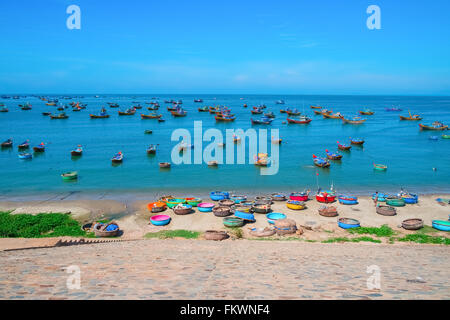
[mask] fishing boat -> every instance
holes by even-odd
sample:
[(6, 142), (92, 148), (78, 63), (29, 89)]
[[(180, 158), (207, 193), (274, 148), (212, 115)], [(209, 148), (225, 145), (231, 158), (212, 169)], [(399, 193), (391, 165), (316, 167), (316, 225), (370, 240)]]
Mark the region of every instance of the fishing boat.
[(270, 160), (268, 158), (268, 154), (266, 153), (258, 153), (257, 157), (256, 155), (255, 163), (253, 163), (257, 166), (267, 167), (269, 164)]
[(251, 121), (252, 125), (267, 125), (272, 124), (270, 123), (274, 120), (273, 119), (265, 117), (260, 118), (262, 119), (256, 119), (256, 120), (252, 118), (251, 117)]
[(400, 197), (396, 196), (388, 196), (390, 197), (386, 198), (386, 204), (390, 206), (397, 207), (402, 207), (406, 205), (406, 203), (404, 199)]
[(21, 107), (21, 110), (32, 110), (31, 105), (25, 105)]
[(39, 153), (45, 152), (45, 145), (46, 144), (42, 143), (37, 146), (33, 147), (34, 152)]
[(363, 145), (365, 142), (366, 141), (360, 138), (350, 138), (350, 143), (354, 145)]
[(374, 113), (373, 111), (369, 109), (365, 109), (364, 111), (360, 111), (358, 112), (362, 115), (373, 115)]
[(141, 119), (159, 119), (163, 116), (161, 115), (163, 114), (151, 113), (147, 115), (145, 114), (141, 114)]
[(444, 125), (444, 124), (438, 121), (436, 121), (429, 125), (419, 124), (420, 129), (423, 130), (432, 130), (437, 131), (448, 130), (448, 125)]
[(208, 112), (209, 111), (209, 107), (207, 106), (203, 106), (205, 107), (199, 107), (198, 110), (200, 112)]
[(286, 110), (287, 115), (290, 116), (298, 116), (302, 113), (296, 109), (291, 110), (287, 109), (289, 110)]
[(327, 148), (325, 151), (326, 151), (327, 157), (330, 160), (341, 160), (343, 156), (343, 155), (336, 153), (329, 152)]
[(271, 118), (275, 118), (275, 114), (272, 112), (267, 112), (269, 113), (264, 113), (264, 117)]
[(32, 159), (32, 154), (30, 153), (20, 153), (18, 156), (18, 158), (23, 160)]
[(78, 145), (76, 149), (75, 147), (75, 149), (71, 151), (71, 156), (75, 157), (77, 156), (81, 156), (83, 151), (83, 149), (81, 145)]
[(142, 109), (143, 107), (142, 106), (138, 104), (138, 105), (133, 106), (134, 109)]
[(447, 135), (443, 134), (442, 137), (444, 139), (450, 139), (450, 135)]
[(359, 221), (355, 219), (345, 218), (339, 218), (338, 221), (338, 226), (343, 229), (359, 228), (360, 227), (360, 223)]
[(13, 142), (12, 139), (7, 139), (7, 140), (1, 143), (1, 148), (9, 148), (13, 146)]
[(99, 115), (90, 114), (90, 118), (92, 119), (103, 118), (109, 118), (109, 115), (107, 113), (105, 108), (103, 107), (101, 110)]
[(350, 119), (347, 119), (343, 117), (342, 118), (343, 123), (346, 124), (363, 124), (366, 120), (367, 119), (363, 119), (357, 116), (354, 117)]
[(422, 116), (421, 118), (418, 114), (412, 115), (410, 111), (408, 111), (409, 113), (409, 117), (401, 116), (399, 116), (401, 121), (402, 120), (417, 121), (422, 120)]
[(277, 139), (273, 137), (272, 138), (271, 140), (272, 144), (280, 144), (282, 143), (282, 139), (281, 138), (277, 138)]
[(320, 188), (318, 192), (316, 195), (316, 200), (321, 203), (332, 203), (336, 201), (336, 196), (334, 191), (320, 191)]
[(314, 164), (318, 167), (323, 168), (327, 168), (330, 167), (330, 163), (327, 159), (318, 157), (314, 155), (313, 154), (313, 158)]
[(322, 109), (322, 107), (321, 106), (317, 106), (311, 105), (310, 108), (313, 109)]
[(67, 119), (70, 117), (65, 113), (63, 112), (57, 115), (50, 115), (50, 118), (53, 119)]
[(236, 143), (240, 142), (241, 140), (241, 138), (233, 134), (233, 142)]
[(180, 108), (178, 110), (178, 107), (175, 111), (171, 111), (172, 116), (177, 117), (185, 117), (187, 115), (187, 111), (184, 110)]
[(394, 112), (403, 111), (401, 108), (393, 107), (389, 108), (385, 108), (385, 111), (390, 112)]
[(375, 164), (374, 162), (373, 167), (374, 165), (374, 170), (379, 171), (386, 171), (388, 167), (386, 165), (380, 164)]
[(289, 197), (290, 200), (299, 201), (300, 201), (304, 202), (309, 200), (309, 195), (310, 191), (308, 190), (309, 191), (297, 192), (291, 193)]
[(418, 195), (416, 194), (409, 193), (404, 191), (402, 191), (397, 195), (400, 197), (404, 200), (406, 204), (417, 204), (419, 199)]
[(143, 132), (146, 134), (152, 134), (153, 133), (152, 130), (148, 130), (148, 129)]
[(3, 106), (0, 108), (0, 112), (7, 113), (5, 112), (9, 112), (8, 108), (7, 108)]
[(54, 102), (49, 102), (45, 104), (48, 106), (54, 106), (58, 105)]
[(112, 163), (122, 163), (123, 159), (123, 155), (122, 152), (119, 151), (118, 153), (114, 155), (112, 159), (111, 158)]
[(218, 122), (232, 122), (237, 118), (233, 115), (230, 115), (219, 113), (215, 115), (215, 120)]
[(119, 110), (118, 113), (119, 116), (134, 115), (136, 111), (135, 109), (131, 108), (132, 109), (127, 109), (127, 110), (123, 112)]
[(171, 166), (172, 165), (168, 162), (160, 162), (159, 165), (160, 168), (170, 168)]
[(322, 113), (323, 118), (326, 119), (342, 119), (344, 118), (342, 114), (338, 112), (334, 114), (324, 113)]
[(29, 140), (27, 140), (22, 143), (18, 145), (18, 150), (22, 150), (29, 149)]
[(337, 141), (339, 151), (340, 150), (342, 150), (347, 151), (351, 149), (351, 145), (344, 144), (340, 144), (340, 143), (341, 142)]
[(354, 205), (358, 204), (358, 198), (356, 196), (346, 195), (342, 195), (338, 197), (338, 199), (340, 204), (349, 205)]
[(325, 114), (330, 115), (334, 112), (331, 110), (323, 109), (321, 110), (314, 110), (314, 114), (317, 115), (321, 115)]
[(108, 103), (111, 109), (112, 108), (119, 108), (119, 104), (115, 103)]
[(278, 100), (274, 103), (284, 105), (285, 103), (285, 101), (283, 100)]
[(204, 101), (201, 99), (194, 99), (194, 102), (197, 103), (201, 103)]
[(154, 144), (150, 144), (146, 151), (148, 155), (149, 154), (156, 154), (157, 147), (158, 146)]
[(146, 108), (151, 111), (156, 110), (157, 110), (159, 109), (159, 105), (154, 105)]
[(69, 172), (61, 174), (62, 179), (67, 181), (68, 180), (76, 180), (78, 177), (78, 173), (75, 171), (71, 172)]
[(309, 124), (312, 120), (312, 119), (304, 115), (297, 118), (292, 118), (288, 116), (287, 121), (290, 124)]
[(262, 114), (263, 112), (264, 111), (260, 108), (254, 107), (253, 111), (252, 109), (251, 112), (253, 114)]

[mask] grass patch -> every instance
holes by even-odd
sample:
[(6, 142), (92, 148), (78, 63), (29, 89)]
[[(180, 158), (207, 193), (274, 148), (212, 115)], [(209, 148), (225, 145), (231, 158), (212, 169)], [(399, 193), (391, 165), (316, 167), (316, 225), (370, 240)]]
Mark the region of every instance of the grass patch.
[(365, 234), (374, 235), (378, 237), (390, 237), (395, 234), (394, 230), (390, 228), (390, 227), (386, 225), (382, 225), (382, 226), (378, 228), (374, 227), (361, 227), (349, 229), (347, 231), (352, 234)]
[(11, 215), (10, 212), (0, 212), (0, 237), (7, 238), (14, 238), (18, 237), (27, 238), (37, 238), (50, 237), (69, 236), (78, 237), (83, 236), (87, 236), (87, 233), (81, 229), (81, 225), (68, 214), (56, 213), (41, 213), (36, 215), (24, 214)]
[(243, 237), (243, 233), (242, 228), (238, 227), (228, 227), (228, 230), (238, 239), (242, 239)]
[(152, 233), (147, 233), (144, 238), (156, 238), (160, 239), (179, 238), (177, 237), (188, 239), (196, 239), (200, 236), (200, 232), (185, 230), (164, 230)]
[[(305, 241), (304, 239), (296, 237), (261, 237), (257, 237), (255, 238), (251, 238), (248, 240), (252, 240), (269, 241)], [(314, 241), (312, 240), (308, 241), (310, 242)]]
[(362, 237), (354, 238), (340, 237), (332, 238), (322, 241), (322, 243), (332, 243), (351, 242), (357, 243), (362, 242), (366, 242), (381, 243), (381, 240), (371, 238), (371, 237), (364, 236)]
[(434, 233), (439, 232), (438, 230), (433, 228), (433, 227), (425, 225), (424, 224), (423, 228), (420, 229), (416, 231), (416, 234), (423, 234)]
[(420, 234), (416, 233), (417, 234), (409, 234), (402, 238), (398, 238), (396, 239), (397, 241), (406, 242), (412, 242), (424, 244), (439, 244), (450, 245), (450, 238), (433, 236), (428, 235), (424, 234)]

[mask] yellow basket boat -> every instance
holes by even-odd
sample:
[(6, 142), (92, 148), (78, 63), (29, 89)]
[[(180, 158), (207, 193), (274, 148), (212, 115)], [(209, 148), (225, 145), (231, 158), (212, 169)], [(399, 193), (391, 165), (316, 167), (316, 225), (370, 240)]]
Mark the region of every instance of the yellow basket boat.
[(304, 202), (293, 200), (286, 202), (287, 209), (288, 208), (294, 210), (302, 210), (306, 209), (306, 204), (305, 206)]

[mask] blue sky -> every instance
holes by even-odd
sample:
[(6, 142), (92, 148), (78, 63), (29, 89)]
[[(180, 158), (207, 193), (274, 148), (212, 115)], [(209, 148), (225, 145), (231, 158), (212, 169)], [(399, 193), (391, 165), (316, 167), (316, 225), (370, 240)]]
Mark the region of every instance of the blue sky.
[[(332, 0), (253, 1), (177, 0), (154, 1), (52, 0), (0, 1), (0, 92), (11, 93), (217, 93), (304, 94), (397, 94), (450, 95), (450, 2), (446, 0), (373, 0), (369, 1), (357, 0), (340, 1)], [(67, 30), (66, 25), (66, 7), (72, 3), (81, 7), (81, 30)], [(367, 17), (366, 8), (374, 3), (381, 8), (381, 30), (369, 30), (366, 26)]]

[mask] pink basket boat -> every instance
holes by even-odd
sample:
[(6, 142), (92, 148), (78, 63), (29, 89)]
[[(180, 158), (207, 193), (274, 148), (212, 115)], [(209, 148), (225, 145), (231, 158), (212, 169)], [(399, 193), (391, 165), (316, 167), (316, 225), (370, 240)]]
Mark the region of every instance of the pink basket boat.
[(170, 221), (171, 220), (170, 216), (166, 215), (155, 215), (157, 216), (153, 216), (150, 218), (150, 222), (154, 225), (159, 226), (167, 225)]

